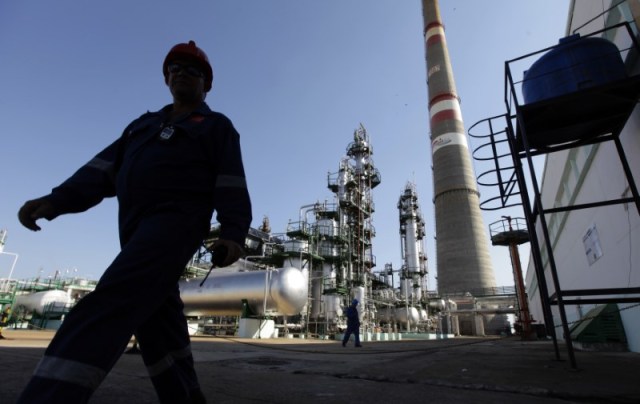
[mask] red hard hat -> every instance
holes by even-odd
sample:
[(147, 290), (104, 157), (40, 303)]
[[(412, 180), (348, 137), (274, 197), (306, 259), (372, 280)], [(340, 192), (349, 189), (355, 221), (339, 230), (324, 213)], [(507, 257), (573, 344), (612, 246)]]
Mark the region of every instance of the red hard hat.
[(192, 40), (187, 43), (180, 43), (171, 48), (171, 49), (165, 58), (163, 65), (163, 72), (165, 79), (165, 83), (168, 83), (168, 65), (172, 60), (179, 59), (188, 59), (196, 62), (202, 67), (205, 74), (205, 86), (204, 91), (207, 92), (212, 88), (213, 72), (206, 53), (202, 49), (198, 48), (193, 40)]

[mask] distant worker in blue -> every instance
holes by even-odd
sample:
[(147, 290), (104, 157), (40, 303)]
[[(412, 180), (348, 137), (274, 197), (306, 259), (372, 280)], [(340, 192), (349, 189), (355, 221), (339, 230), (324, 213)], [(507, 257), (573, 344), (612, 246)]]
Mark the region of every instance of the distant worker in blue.
[(212, 247), (217, 266), (228, 266), (240, 258), (252, 217), (238, 133), (227, 117), (210, 109), (203, 99), (212, 86), (213, 72), (207, 56), (193, 41), (176, 45), (167, 54), (162, 67), (165, 81), (173, 97), (173, 102), (156, 112), (147, 112), (128, 125), (120, 138), (104, 149), (48, 195), (26, 202), (18, 212), (19, 219), (24, 226), (35, 231), (41, 230), (35, 221), (42, 218), (51, 220), (62, 214), (82, 212), (100, 203), (104, 198), (116, 196), (119, 204), (119, 232), (121, 251), (106, 269), (94, 291), (81, 299), (64, 320), (17, 403), (86, 403), (125, 350), (133, 334), (139, 343), (143, 359), (161, 403), (206, 403), (195, 372), (188, 331), (177, 283), (187, 264), (209, 232), (213, 211), (221, 227), (220, 237)]
[(346, 309), (347, 324), (347, 328), (342, 342), (342, 346), (345, 347), (350, 338), (351, 334), (354, 333), (355, 343), (355, 347), (361, 347), (359, 332), (360, 324), (359, 315), (357, 310), (357, 306), (359, 303), (357, 299), (353, 299), (350, 306)]

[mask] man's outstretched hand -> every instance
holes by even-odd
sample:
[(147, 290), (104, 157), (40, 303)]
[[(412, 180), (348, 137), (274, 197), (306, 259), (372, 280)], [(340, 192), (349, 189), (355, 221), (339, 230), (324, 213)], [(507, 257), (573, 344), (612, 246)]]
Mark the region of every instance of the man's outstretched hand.
[(32, 231), (38, 231), (42, 229), (36, 223), (37, 219), (55, 217), (55, 210), (52, 204), (45, 199), (40, 198), (25, 202), (18, 212), (18, 217), (21, 224)]

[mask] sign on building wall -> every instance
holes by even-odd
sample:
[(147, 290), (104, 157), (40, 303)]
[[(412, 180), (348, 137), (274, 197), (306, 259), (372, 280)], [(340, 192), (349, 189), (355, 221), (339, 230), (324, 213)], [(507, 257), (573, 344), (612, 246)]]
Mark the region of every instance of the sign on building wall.
[(596, 261), (603, 255), (596, 226), (593, 223), (589, 228), (586, 233), (583, 237), (583, 242), (585, 249), (586, 256), (590, 266)]

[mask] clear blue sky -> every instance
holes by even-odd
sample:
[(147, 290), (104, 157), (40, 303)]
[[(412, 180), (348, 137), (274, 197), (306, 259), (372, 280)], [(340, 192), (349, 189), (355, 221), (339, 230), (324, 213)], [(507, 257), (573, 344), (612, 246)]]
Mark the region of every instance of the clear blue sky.
[[(24, 201), (46, 194), (115, 138), (134, 117), (172, 102), (161, 72), (161, 63), (171, 45), (192, 39), (207, 52), (214, 68), (214, 87), (206, 100), (213, 109), (228, 115), (240, 133), (246, 171), (253, 202), (254, 228), (268, 215), (274, 232), (284, 232), (289, 220), (297, 221), (300, 206), (334, 198), (327, 188), (327, 172), (335, 172), (355, 129), (362, 122), (372, 140), (374, 161), (383, 178), (373, 194), (376, 211), (372, 220), (377, 232), (372, 248), (380, 271), (386, 262), (401, 267), (397, 201), (407, 181), (415, 182), (427, 228), (426, 245), (432, 279), (436, 275), (431, 169), (421, 0), (236, 0), (196, 1), (118, 0), (97, 2), (61, 1), (5, 1), (0, 4), (0, 115), (3, 119), (0, 137), (0, 227), (9, 230), (5, 251), (19, 255), (13, 277), (24, 278), (77, 270), (77, 275), (97, 279), (118, 252), (116, 200), (111, 199), (83, 214), (62, 216), (52, 222), (40, 221), (43, 231), (35, 233), (20, 227), (15, 214)], [(440, 5), (466, 128), (485, 118), (503, 113), (504, 61), (553, 45), (564, 35), (569, 0), (440, 0)], [(490, 247), (499, 286), (514, 283), (506, 247)], [(0, 254), (0, 277), (7, 277), (13, 257)], [(486, 212), (485, 225), (498, 220), (503, 213), (522, 217), (522, 212)], [(520, 253), (529, 254), (525, 245)]]

